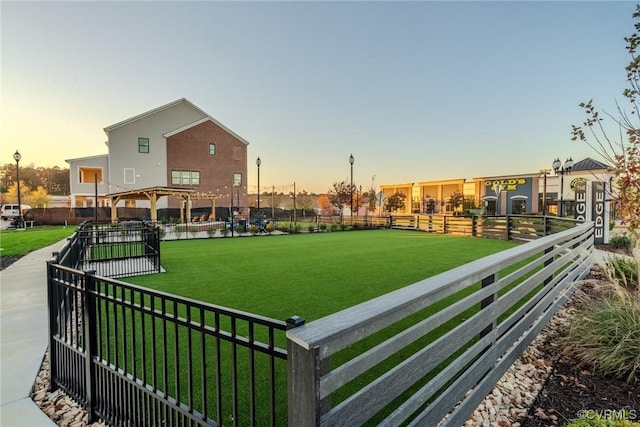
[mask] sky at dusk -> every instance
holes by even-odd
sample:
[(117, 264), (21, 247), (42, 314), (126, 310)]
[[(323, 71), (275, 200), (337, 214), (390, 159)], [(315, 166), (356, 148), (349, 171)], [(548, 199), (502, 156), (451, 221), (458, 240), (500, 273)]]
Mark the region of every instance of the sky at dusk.
[(354, 154), (354, 183), (364, 186), (527, 173), (550, 167), (555, 157), (602, 160), (587, 146), (570, 140), (571, 125), (583, 122), (584, 116), (577, 104), (590, 99), (605, 110), (615, 113), (616, 101), (624, 106), (625, 67), (630, 61), (623, 38), (633, 32), (634, 2), (206, 2), (0, 2), (1, 86), (0, 163), (10, 163), (17, 148), (25, 165), (69, 167), (64, 160), (107, 153), (103, 128), (184, 97), (248, 141), (249, 189), (256, 184), (255, 158), (261, 157), (261, 186), (285, 186), (296, 182), (298, 190), (326, 192), (335, 181), (350, 180), (349, 154)]

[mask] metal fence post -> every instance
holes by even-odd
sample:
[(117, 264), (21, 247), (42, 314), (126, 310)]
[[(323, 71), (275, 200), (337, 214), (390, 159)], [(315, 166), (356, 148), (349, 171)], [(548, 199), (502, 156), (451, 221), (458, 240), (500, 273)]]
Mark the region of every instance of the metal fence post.
[(97, 353), (97, 341), (96, 336), (98, 332), (96, 325), (97, 321), (96, 308), (96, 280), (95, 276), (96, 270), (86, 271), (84, 275), (85, 279), (85, 284), (83, 294), (83, 345), (85, 352), (86, 403), (88, 415), (88, 423), (95, 422), (95, 410), (97, 397), (96, 376), (96, 371), (93, 361), (94, 357)]
[(56, 325), (58, 316), (58, 312), (59, 305), (55, 296), (55, 285), (53, 279), (55, 268), (54, 266), (57, 262), (57, 255), (56, 259), (47, 262), (47, 300), (49, 315), (49, 391), (52, 392), (57, 389), (57, 368), (57, 357), (55, 341), (54, 337), (56, 332)]
[[(481, 287), (484, 288), (490, 286), (495, 283), (497, 278), (497, 274), (495, 273), (491, 275), (482, 279), (481, 283)], [(492, 292), (492, 294), (482, 300), (480, 304), (480, 310), (484, 309), (494, 302), (496, 298), (496, 294)], [(489, 325), (484, 329), (480, 332), (480, 337), (485, 336), (493, 330), (495, 321), (490, 325)]]

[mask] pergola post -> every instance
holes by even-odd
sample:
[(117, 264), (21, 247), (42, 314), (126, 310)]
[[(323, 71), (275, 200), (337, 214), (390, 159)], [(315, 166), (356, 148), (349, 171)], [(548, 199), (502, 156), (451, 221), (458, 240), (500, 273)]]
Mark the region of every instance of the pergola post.
[(111, 222), (113, 223), (117, 222), (117, 204), (120, 200), (120, 198), (118, 197), (112, 197), (114, 196), (110, 197), (111, 203)]

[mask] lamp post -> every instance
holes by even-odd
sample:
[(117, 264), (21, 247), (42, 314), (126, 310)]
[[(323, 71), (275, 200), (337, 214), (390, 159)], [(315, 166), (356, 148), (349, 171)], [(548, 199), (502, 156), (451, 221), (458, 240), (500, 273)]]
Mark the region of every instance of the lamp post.
[(547, 193), (547, 176), (550, 171), (550, 169), (543, 169), (539, 172), (543, 174), (543, 186), (542, 205), (542, 209), (543, 215), (546, 215), (547, 211), (546, 205), (547, 205), (546, 199)]
[(558, 157), (553, 161), (552, 166), (556, 175), (561, 175), (560, 192), (560, 201), (559, 216), (564, 217), (563, 191), (563, 181), (564, 175), (570, 173), (574, 163), (571, 157), (566, 160), (563, 165), (560, 161)]
[(349, 158), (350, 168), (351, 173), (350, 188), (350, 202), (351, 218), (353, 215), (353, 170), (354, 158), (352, 154), (351, 154)]
[(257, 215), (259, 221), (260, 215), (260, 173), (261, 159), (258, 157), (256, 161), (257, 169)]
[(18, 201), (18, 225), (16, 226), (19, 226), (22, 220), (22, 213), (21, 198), (20, 189), (19, 166), (19, 162), (21, 159), (21, 155), (17, 149), (16, 151), (13, 156), (13, 157), (16, 162), (17, 195)]

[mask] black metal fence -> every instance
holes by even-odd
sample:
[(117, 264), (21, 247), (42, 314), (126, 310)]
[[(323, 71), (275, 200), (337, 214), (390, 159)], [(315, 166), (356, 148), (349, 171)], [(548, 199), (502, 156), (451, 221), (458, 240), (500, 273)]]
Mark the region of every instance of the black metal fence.
[(63, 249), (57, 255), (59, 264), (76, 268), (85, 271), (95, 271), (98, 275), (108, 277), (120, 277), (161, 272), (160, 257), (160, 229), (147, 221), (127, 221), (115, 223), (97, 224), (89, 222), (82, 223)]
[[(203, 425), (264, 426), (297, 425), (298, 416), (308, 417), (307, 410), (314, 406), (318, 415), (328, 409), (321, 395), (307, 392), (324, 386), (320, 377), (330, 368), (324, 360), (316, 360), (299, 370), (287, 366), (287, 345), (300, 345), (304, 340), (287, 340), (285, 330), (305, 322), (298, 318), (280, 321), (148, 289), (106, 277), (89, 268), (118, 258), (125, 259), (156, 255), (151, 248), (159, 244), (158, 228), (147, 224), (141, 228), (118, 224), (111, 226), (83, 224), (47, 268), (50, 335), (50, 381), (52, 389), (61, 388), (89, 411), (90, 421), (101, 419), (113, 426), (192, 426)], [(525, 234), (531, 239), (575, 226), (575, 222), (565, 221), (557, 224), (550, 219), (537, 219), (532, 217), (504, 219), (482, 218), (485, 223), (458, 221), (455, 229), (443, 219), (443, 232), (467, 233), (467, 227), (489, 237), (511, 236), (515, 233)], [(577, 274), (562, 278), (568, 283), (583, 275), (589, 265), (582, 254), (593, 244), (586, 226), (576, 232), (583, 240), (569, 241), (545, 256), (561, 256), (560, 266), (570, 262), (580, 267)], [(432, 219), (415, 218), (408, 228), (423, 229)], [(301, 389), (308, 404), (300, 410)], [(288, 384), (295, 384), (296, 393), (287, 392)], [(316, 425), (317, 419), (313, 418), (309, 424)], [(338, 318), (336, 325), (344, 323)]]
[(186, 426), (205, 425), (282, 425), (287, 423), (287, 402), (286, 339), (284, 335), (288, 323), (151, 290), (56, 264), (52, 260), (48, 267), (48, 293), (50, 332), (50, 377), (52, 390), (59, 387), (89, 410), (91, 421), (101, 419), (113, 426), (162, 425)]

